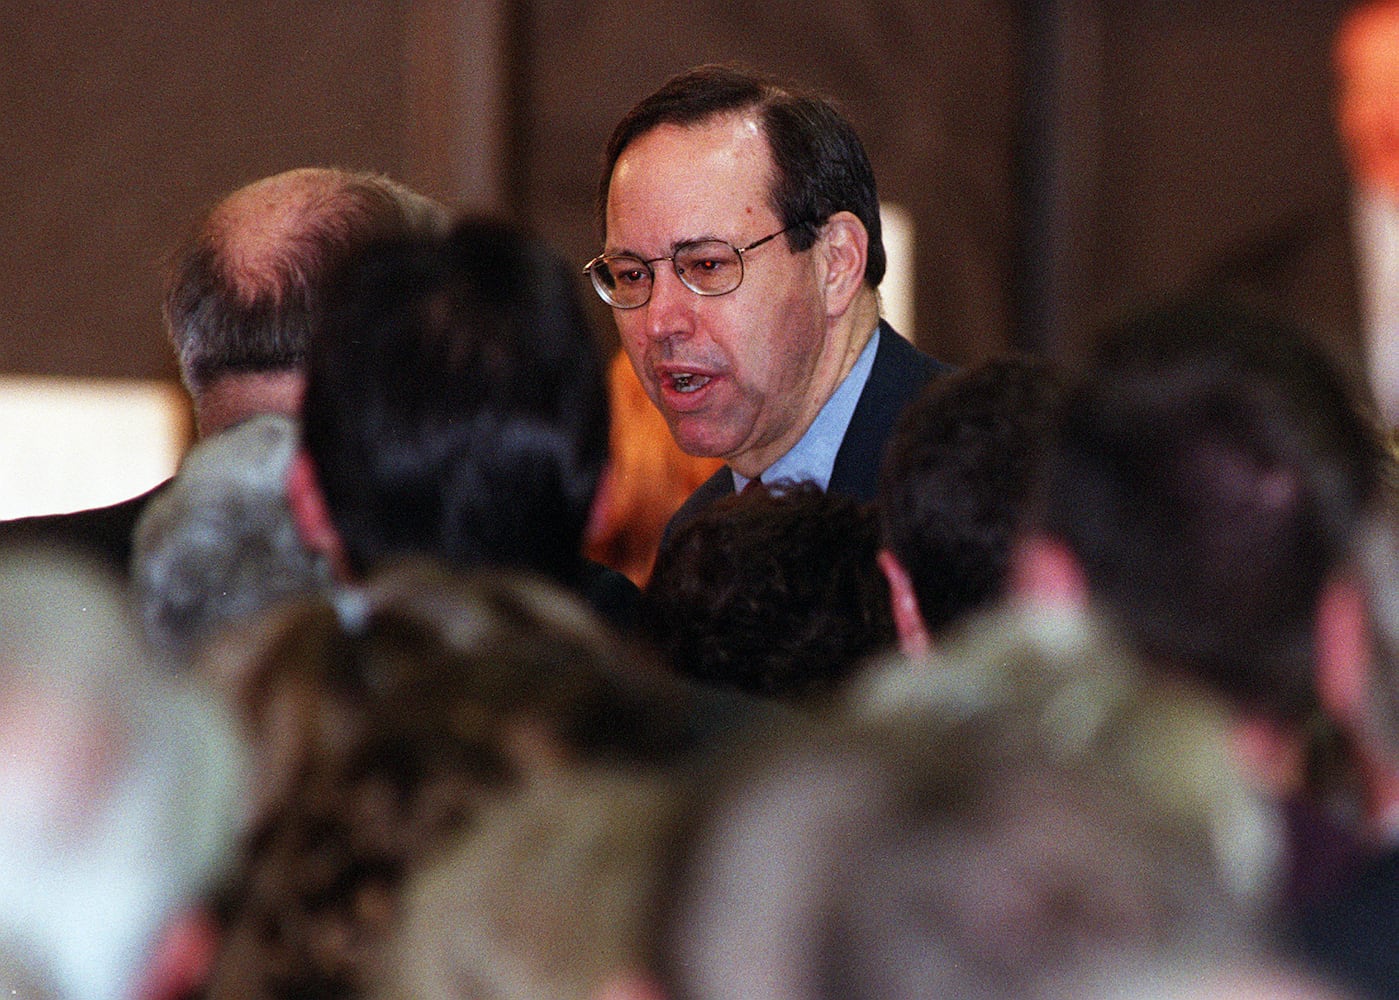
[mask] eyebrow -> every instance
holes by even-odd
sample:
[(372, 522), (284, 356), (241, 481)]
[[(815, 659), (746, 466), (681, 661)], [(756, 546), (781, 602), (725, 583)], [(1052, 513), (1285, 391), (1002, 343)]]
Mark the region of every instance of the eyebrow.
[[(720, 236), (707, 234), (675, 240), (671, 243), (668, 252), (659, 256), (664, 257), (673, 255), (677, 249), (683, 246), (707, 242), (720, 242), (733, 246), (739, 246)], [(635, 257), (642, 260), (650, 260), (657, 259), (637, 250), (623, 247), (615, 249), (604, 247), (603, 255), (625, 255)]]

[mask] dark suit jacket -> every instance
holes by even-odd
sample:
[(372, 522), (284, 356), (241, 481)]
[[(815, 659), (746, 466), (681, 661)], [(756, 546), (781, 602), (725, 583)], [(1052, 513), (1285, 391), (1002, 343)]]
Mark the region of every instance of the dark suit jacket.
[(55, 545), (98, 558), (124, 577), (129, 573), (134, 532), (138, 521), (147, 504), (166, 484), (162, 483), (146, 493), (109, 506), (67, 513), (43, 515), (0, 521), (0, 545), (19, 544)]
[[(835, 459), (828, 490), (867, 501), (875, 498), (878, 471), (886, 442), (901, 411), (934, 376), (950, 369), (940, 362), (922, 353), (881, 320), (880, 340), (871, 370)], [(726, 465), (697, 488), (666, 525), (665, 538), (717, 499), (733, 493), (732, 471)]]

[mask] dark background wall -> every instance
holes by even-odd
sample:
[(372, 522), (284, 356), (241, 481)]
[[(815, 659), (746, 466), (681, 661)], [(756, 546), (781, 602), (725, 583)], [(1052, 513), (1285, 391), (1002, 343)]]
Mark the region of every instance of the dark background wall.
[[(706, 60), (741, 60), (836, 95), (866, 138), (884, 197), (911, 210), (918, 233), (917, 318), (920, 343), (950, 361), (971, 361), (1020, 343), (1073, 354), (1094, 325), (1139, 301), (1200, 283), (1225, 259), (1247, 259), (1252, 248), (1341, 203), (1343, 180), (1329, 131), (1326, 46), (1340, 3), (1066, 1), (1034, 5), (978, 0), (822, 4), (777, 0), (763, 4), (530, 0), (318, 0), (195, 5), (158, 0), (140, 5), (71, 4), (5, 5), (0, 15), (0, 71), (7, 114), (0, 116), (0, 371), (172, 377), (157, 313), (162, 259), (190, 221), (219, 195), (252, 178), (310, 162), (381, 169), (464, 206), (513, 210), (581, 263), (597, 250), (592, 200), (600, 147), (613, 122), (631, 102), (681, 68)], [(600, 336), (613, 336), (600, 310)]]
[(0, 370), (12, 372), (151, 376), (175, 373), (158, 321), (162, 259), (194, 217), (221, 194), (252, 178), (305, 163), (330, 161), (400, 173), (405, 169), (404, 4), (351, 2), (190, 4), (158, 0), (141, 4), (62, 3), (6, 4), (0, 17), (0, 64), (7, 111), (0, 119), (0, 174), (5, 180), (0, 215)]

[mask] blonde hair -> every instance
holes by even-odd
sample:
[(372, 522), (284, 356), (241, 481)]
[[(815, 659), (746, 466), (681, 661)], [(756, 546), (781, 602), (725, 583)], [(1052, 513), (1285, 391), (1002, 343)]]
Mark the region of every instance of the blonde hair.
[(482, 811), (479, 820), (442, 861), (413, 882), (407, 894), (403, 924), (388, 950), (383, 1000), (407, 1000), (428, 996), (443, 1000), (590, 1000), (605, 981), (623, 971), (642, 968), (647, 926), (645, 902), (653, 892), (677, 799), (672, 785), (660, 778), (592, 771), (551, 775), (509, 800)]

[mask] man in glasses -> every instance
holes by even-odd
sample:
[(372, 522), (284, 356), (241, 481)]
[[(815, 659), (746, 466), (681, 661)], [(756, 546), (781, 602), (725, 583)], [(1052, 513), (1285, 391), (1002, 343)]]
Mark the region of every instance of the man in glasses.
[(872, 500), (882, 447), (901, 408), (943, 366), (914, 348), (880, 319), (877, 288), (885, 269), (875, 184), (868, 158), (852, 127), (827, 101), (729, 67), (705, 66), (680, 74), (634, 107), (618, 124), (607, 145), (598, 201), (605, 250), (586, 267), (595, 289), (613, 309), (623, 348), (681, 448), (690, 454), (723, 457), (728, 465), (698, 489), (671, 522), (673, 528), (719, 497), (750, 482), (811, 481), (826, 489)]

